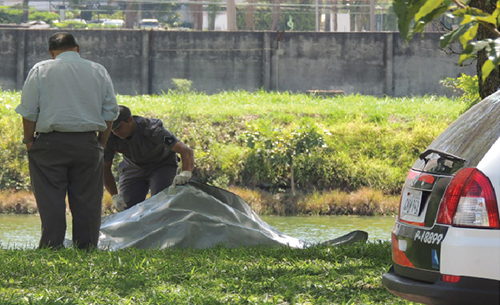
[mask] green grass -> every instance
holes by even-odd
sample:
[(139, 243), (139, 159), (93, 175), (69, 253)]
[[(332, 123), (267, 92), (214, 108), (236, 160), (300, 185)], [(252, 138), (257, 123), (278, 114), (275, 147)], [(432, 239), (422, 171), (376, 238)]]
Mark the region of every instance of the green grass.
[[(162, 119), (165, 126), (195, 150), (195, 177), (202, 182), (225, 188), (232, 187), (254, 190), (265, 186), (271, 193), (289, 194), (291, 190), (292, 166), (297, 194), (307, 197), (341, 191), (350, 193), (367, 188), (382, 192), (386, 195), (398, 196), (409, 169), (418, 156), (468, 105), (458, 99), (432, 96), (402, 98), (376, 97), (356, 95), (329, 97), (316, 97), (303, 94), (236, 91), (209, 95), (197, 93), (138, 96), (117, 96), (119, 103), (129, 106), (134, 114)], [(29, 190), (29, 177), (25, 147), (20, 142), (22, 135), (21, 117), (14, 111), (20, 100), (20, 92), (0, 91), (0, 157), (4, 162), (0, 170), (0, 190)], [(333, 210), (327, 206), (320, 206), (314, 211), (291, 209), (305, 214)], [(301, 198), (294, 198), (295, 205), (299, 204)]]
[[(173, 116), (186, 115), (196, 118), (204, 117), (208, 118), (245, 117), (252, 119), (256, 117), (263, 117), (279, 121), (285, 122), (299, 115), (307, 115), (327, 117), (335, 123), (342, 121), (346, 122), (356, 118), (362, 118), (368, 121), (384, 122), (397, 121), (406, 122), (415, 121), (419, 118), (436, 122), (453, 120), (465, 104), (457, 99), (435, 96), (411, 97), (397, 98), (354, 95), (331, 97), (316, 97), (303, 94), (295, 94), (287, 92), (279, 93), (233, 91), (210, 95), (199, 93), (160, 95), (117, 96), (119, 103), (128, 105), (137, 113), (154, 116), (164, 116), (168, 114)], [(11, 91), (0, 91), (0, 115), (12, 115), (15, 107), (19, 104), (21, 92)], [(286, 115), (291, 113), (292, 117)]]
[(113, 252), (87, 252), (71, 249), (57, 250), (0, 250), (1, 261), (0, 266), (0, 304), (7, 304), (411, 304), (392, 295), (381, 284), (381, 277), (391, 265), (390, 243), (379, 242), (339, 247), (320, 246), (303, 249), (250, 247), (229, 249), (222, 247), (207, 249), (146, 250), (130, 249)]

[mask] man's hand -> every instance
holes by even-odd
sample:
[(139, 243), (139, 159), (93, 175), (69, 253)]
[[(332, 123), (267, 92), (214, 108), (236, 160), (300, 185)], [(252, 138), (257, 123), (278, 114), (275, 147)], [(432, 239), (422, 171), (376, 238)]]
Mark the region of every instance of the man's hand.
[(26, 144), (26, 150), (29, 151), (32, 147), (34, 145), (34, 141)]
[(172, 186), (174, 187), (177, 185), (182, 185), (187, 184), (192, 176), (192, 173), (189, 171), (182, 171), (181, 173), (175, 176)]
[(112, 196), (113, 202), (113, 206), (119, 213), (127, 208), (127, 206), (122, 196), (118, 194), (116, 194)]

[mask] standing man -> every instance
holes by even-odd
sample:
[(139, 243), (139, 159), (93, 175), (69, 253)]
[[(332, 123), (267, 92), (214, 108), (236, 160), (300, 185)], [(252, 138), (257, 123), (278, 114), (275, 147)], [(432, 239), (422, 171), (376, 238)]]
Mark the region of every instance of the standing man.
[(68, 33), (56, 33), (49, 37), (48, 46), (52, 59), (37, 63), (30, 71), (23, 87), (21, 101), (15, 111), (23, 117), (24, 137), (23, 142), (27, 147), (31, 181), (41, 220), (42, 232), (39, 247), (62, 247), (66, 230), (66, 204), (65, 200), (67, 196), (73, 220), (73, 245), (81, 249), (97, 248), (101, 219), (101, 211), (103, 191), (103, 154), (112, 123), (118, 117), (118, 107), (112, 82), (105, 68), (101, 65), (81, 58), (79, 54), (79, 46), (72, 35)]
[[(151, 119), (132, 115), (128, 107), (119, 105), (120, 112), (119, 116), (112, 125), (112, 133), (108, 140), (104, 156), (104, 185), (113, 198), (113, 205), (117, 211), (122, 211), (144, 200), (151, 189), (151, 195), (155, 195), (171, 185), (182, 185), (188, 183), (191, 177), (194, 166), (194, 151), (179, 140), (170, 132), (164, 128), (161, 119)], [(123, 159), (118, 168), (119, 176), (119, 194), (111, 169), (115, 152), (122, 153)], [(178, 160), (177, 153), (180, 155), (182, 163), (182, 171), (177, 175)]]

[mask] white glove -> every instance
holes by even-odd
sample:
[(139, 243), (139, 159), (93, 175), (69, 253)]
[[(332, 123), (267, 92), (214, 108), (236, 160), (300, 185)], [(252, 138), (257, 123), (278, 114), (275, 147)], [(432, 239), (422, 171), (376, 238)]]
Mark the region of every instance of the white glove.
[(112, 196), (113, 202), (113, 206), (119, 213), (127, 208), (127, 205), (124, 200), (122, 196), (118, 194), (116, 194)]
[(182, 171), (181, 173), (175, 176), (172, 186), (175, 188), (176, 185), (183, 185), (189, 182), (190, 178), (192, 177), (192, 173), (189, 171)]

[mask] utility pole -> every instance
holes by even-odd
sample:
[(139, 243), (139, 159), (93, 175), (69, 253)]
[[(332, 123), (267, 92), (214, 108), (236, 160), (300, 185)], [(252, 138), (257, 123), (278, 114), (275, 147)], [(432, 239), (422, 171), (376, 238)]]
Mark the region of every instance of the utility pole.
[(375, 0), (370, 0), (370, 31), (373, 32), (375, 31)]
[(315, 5), (316, 3), (315, 8), (315, 18), (316, 22), (315, 26), (316, 32), (319, 32), (319, 2), (320, 1), (316, 0)]

